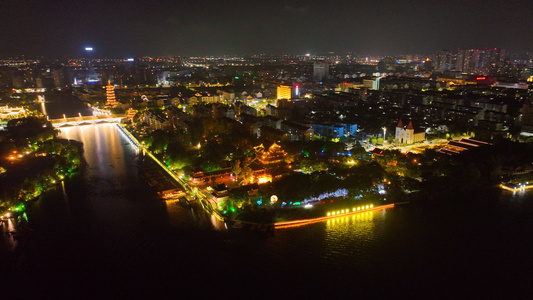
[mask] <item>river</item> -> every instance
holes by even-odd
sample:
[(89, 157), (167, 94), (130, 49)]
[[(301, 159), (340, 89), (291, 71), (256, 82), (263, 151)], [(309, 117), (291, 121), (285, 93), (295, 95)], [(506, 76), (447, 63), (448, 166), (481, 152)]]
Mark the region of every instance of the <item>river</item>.
[(300, 298), (304, 296), (327, 298), (370, 296), (404, 298), (447, 298), (516, 297), (532, 291), (529, 282), (532, 277), (533, 191), (510, 193), (505, 191), (494, 193), (481, 199), (468, 198), (448, 204), (432, 206), (405, 205), (382, 211), (375, 211), (304, 226), (277, 230), (273, 238), (245, 231), (226, 231), (214, 229), (209, 218), (205, 214), (159, 200), (154, 191), (138, 177), (138, 166), (143, 160), (112, 123), (62, 128), (60, 137), (83, 142), (87, 167), (75, 178), (66, 182), (40, 200), (27, 205), (28, 226), (33, 230), (26, 239), (18, 244), (3, 242), (5, 282), (16, 288), (15, 294), (22, 298), (42, 296), (46, 298), (163, 298), (224, 297), (255, 298), (259, 297)]

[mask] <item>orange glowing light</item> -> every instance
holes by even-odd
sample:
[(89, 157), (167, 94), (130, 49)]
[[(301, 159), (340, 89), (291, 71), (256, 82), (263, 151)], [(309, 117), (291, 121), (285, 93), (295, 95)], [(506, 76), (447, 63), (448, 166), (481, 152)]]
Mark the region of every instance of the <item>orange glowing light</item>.
[[(339, 218), (338, 216), (335, 216), (335, 212), (332, 212), (331, 216), (321, 217), (312, 219), (308, 219), (292, 221), (280, 222), (274, 223), (275, 228), (279, 229), (283, 228), (287, 228), (300, 226), (315, 223), (332, 219)], [(382, 209), (393, 208), (395, 204), (390, 204), (386, 205), (383, 205), (371, 208), (367, 211), (365, 213), (371, 210), (377, 210)], [(362, 214), (362, 212), (357, 212), (353, 213), (349, 213), (350, 215), (353, 214)], [(347, 215), (343, 215), (343, 217), (345, 216)], [(339, 213), (338, 211), (337, 214)]]
[(258, 182), (256, 183), (261, 184), (271, 182), (272, 182), (272, 176), (270, 175), (262, 175), (257, 178), (258, 180)]

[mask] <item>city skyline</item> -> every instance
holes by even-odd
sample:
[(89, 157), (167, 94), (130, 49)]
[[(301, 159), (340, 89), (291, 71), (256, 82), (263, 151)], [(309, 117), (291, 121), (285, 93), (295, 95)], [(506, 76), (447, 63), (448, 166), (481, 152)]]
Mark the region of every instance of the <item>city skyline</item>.
[(448, 1), (444, 2), (406, 1), (399, 3), (388, 0), (370, 2), (356, 1), (270, 1), (266, 3), (253, 1), (232, 1), (231, 5), (206, 1), (159, 1), (155, 3), (144, 1), (122, 1), (118, 3), (102, 1), (81, 2), (49, 1), (16, 1), (6, 0), (2, 5), (7, 13), (0, 21), (2, 28), (10, 28), (0, 33), (0, 41), (4, 42), (0, 50), (0, 57), (26, 56), (31, 57), (45, 56), (58, 58), (84, 56), (83, 49), (88, 46), (94, 47), (96, 57), (128, 57), (148, 55), (154, 56), (177, 55), (220, 56), (232, 54), (244, 55), (262, 53), (287, 53), (296, 54), (334, 52), (338, 53), (353, 52), (377, 55), (387, 55), (417, 53), (431, 53), (443, 49), (507, 48), (509, 52), (525, 52), (533, 50), (533, 43), (530, 35), (525, 29), (533, 26), (533, 20), (527, 16), (533, 7), (533, 3), (524, 0), (508, 1)]

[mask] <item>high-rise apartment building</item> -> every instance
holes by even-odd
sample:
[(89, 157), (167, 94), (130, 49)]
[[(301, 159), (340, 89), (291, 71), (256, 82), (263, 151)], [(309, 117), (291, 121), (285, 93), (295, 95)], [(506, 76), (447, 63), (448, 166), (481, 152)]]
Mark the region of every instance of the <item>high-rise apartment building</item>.
[(488, 67), (492, 64), (497, 67), (502, 67), (505, 60), (505, 49), (493, 48), (491, 49), (484, 49), (481, 56), (481, 67), (487, 68)]
[(446, 50), (436, 51), (434, 62), (436, 72), (437, 71), (445, 71), (455, 69), (455, 65), (457, 56), (452, 52), (454, 51)]
[(329, 63), (326, 61), (315, 61), (313, 65), (313, 80), (318, 81), (322, 81), (327, 80), (329, 73)]
[(456, 64), (456, 70), (465, 73), (485, 73), (487, 68), (491, 66), (500, 67), (502, 66), (505, 59), (505, 49), (492, 48), (494, 49), (476, 49), (458, 50)]
[(475, 65), (475, 51), (477, 50), (471, 49), (463, 49), (457, 51), (457, 56), (455, 69), (458, 71), (465, 73), (469, 73), (474, 71)]

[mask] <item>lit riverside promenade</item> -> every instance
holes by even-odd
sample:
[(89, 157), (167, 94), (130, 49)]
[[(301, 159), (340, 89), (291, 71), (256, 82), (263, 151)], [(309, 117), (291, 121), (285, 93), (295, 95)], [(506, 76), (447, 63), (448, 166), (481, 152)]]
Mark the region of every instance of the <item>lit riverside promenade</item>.
[(194, 196), (206, 211), (214, 216), (220, 221), (224, 221), (225, 219), (223, 215), (213, 207), (216, 205), (210, 201), (198, 188), (192, 187), (187, 183), (178, 177), (175, 173), (170, 170), (162, 163), (141, 143), (126, 129), (121, 126), (122, 125), (117, 124), (117, 126), (120, 130), (127, 138), (130, 143), (141, 150), (145, 153), (151, 158), (163, 169), (177, 182), (178, 182), (183, 189), (192, 196)]

